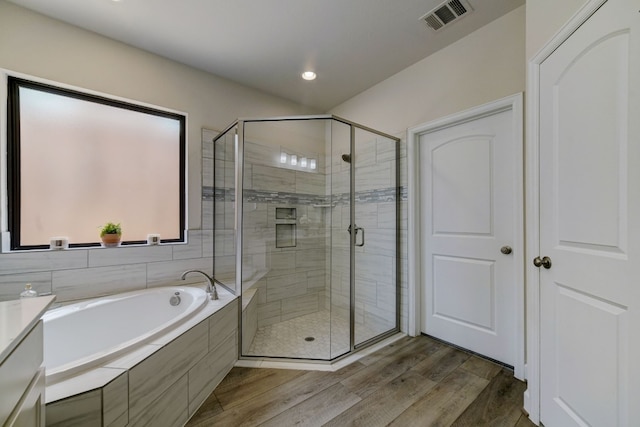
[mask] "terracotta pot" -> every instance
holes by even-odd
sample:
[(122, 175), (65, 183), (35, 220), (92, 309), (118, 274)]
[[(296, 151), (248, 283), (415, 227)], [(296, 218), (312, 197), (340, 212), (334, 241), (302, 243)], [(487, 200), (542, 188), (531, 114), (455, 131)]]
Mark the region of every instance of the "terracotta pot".
[(106, 247), (115, 247), (119, 246), (121, 238), (121, 235), (117, 234), (104, 234), (102, 237), (103, 246)]

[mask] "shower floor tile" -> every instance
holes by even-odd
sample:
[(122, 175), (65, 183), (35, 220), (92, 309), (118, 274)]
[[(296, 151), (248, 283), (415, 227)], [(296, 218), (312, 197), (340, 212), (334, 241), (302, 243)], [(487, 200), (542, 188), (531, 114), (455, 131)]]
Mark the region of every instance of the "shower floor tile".
[[(256, 333), (254, 339), (245, 355), (256, 356), (330, 360), (349, 351), (350, 346), (349, 339), (349, 319), (345, 316), (333, 315), (333, 319), (328, 309), (259, 328)], [(367, 336), (376, 335), (371, 331), (366, 331), (360, 324), (357, 330)], [(313, 340), (308, 340), (304, 338), (313, 338)]]
[[(317, 359), (331, 359), (331, 319), (329, 311), (325, 310), (259, 328), (246, 355), (294, 358)], [(348, 334), (348, 322), (334, 317), (332, 329), (346, 331), (342, 333), (334, 333), (334, 348), (341, 348), (345, 351), (349, 349)], [(313, 337), (314, 341), (305, 341), (309, 337)]]

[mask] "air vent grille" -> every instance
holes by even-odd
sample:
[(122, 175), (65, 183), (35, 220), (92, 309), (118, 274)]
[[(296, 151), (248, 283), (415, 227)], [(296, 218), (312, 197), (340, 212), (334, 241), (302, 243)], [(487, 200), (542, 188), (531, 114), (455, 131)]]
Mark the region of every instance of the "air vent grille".
[(435, 14), (443, 23), (445, 25), (454, 20), (455, 20), (457, 16), (455, 14), (451, 9), (446, 6), (444, 6), (434, 12)]
[(426, 21), (427, 25), (434, 29), (435, 30), (442, 28), (444, 24), (443, 24), (432, 14), (423, 19)]
[(461, 2), (457, 0), (453, 0), (448, 3), (449, 7), (459, 16), (464, 14), (468, 11), (467, 10)]
[(436, 31), (441, 29), (446, 25), (451, 23), (459, 19), (467, 14), (472, 10), (466, 0), (452, 0), (441, 4), (431, 11), (420, 18), (429, 26), (429, 27)]

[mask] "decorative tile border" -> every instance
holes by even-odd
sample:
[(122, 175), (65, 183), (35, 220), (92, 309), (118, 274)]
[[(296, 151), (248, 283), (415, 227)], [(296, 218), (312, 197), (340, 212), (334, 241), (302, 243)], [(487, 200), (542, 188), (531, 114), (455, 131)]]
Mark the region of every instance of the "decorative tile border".
[[(244, 189), (244, 202), (251, 203), (290, 204), (313, 205), (318, 204), (346, 204), (349, 200), (349, 193), (342, 193), (331, 195), (318, 195), (301, 193), (283, 192), (278, 192)], [(399, 188), (393, 187), (381, 189), (360, 191), (356, 193), (355, 201), (359, 203), (373, 203), (392, 202), (396, 200), (397, 191), (399, 190), (401, 201), (407, 201), (407, 190), (405, 186), (400, 186)], [(209, 186), (204, 186), (202, 193), (202, 200), (215, 201), (221, 202), (228, 201), (232, 202), (235, 201), (235, 190), (227, 188), (216, 188)]]

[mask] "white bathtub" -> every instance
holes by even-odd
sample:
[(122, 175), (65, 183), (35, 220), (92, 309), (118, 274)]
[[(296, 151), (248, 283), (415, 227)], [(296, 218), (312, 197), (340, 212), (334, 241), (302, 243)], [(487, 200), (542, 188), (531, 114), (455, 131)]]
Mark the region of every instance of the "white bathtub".
[[(208, 296), (204, 290), (196, 287), (164, 287), (141, 290), (89, 300), (65, 306), (49, 311), (43, 316), (44, 326), (44, 362), (46, 369), (46, 381), (47, 385), (92, 368), (127, 352), (178, 326), (196, 314), (207, 302)], [(178, 291), (181, 301), (179, 305), (174, 306), (170, 305), (170, 299)]]

